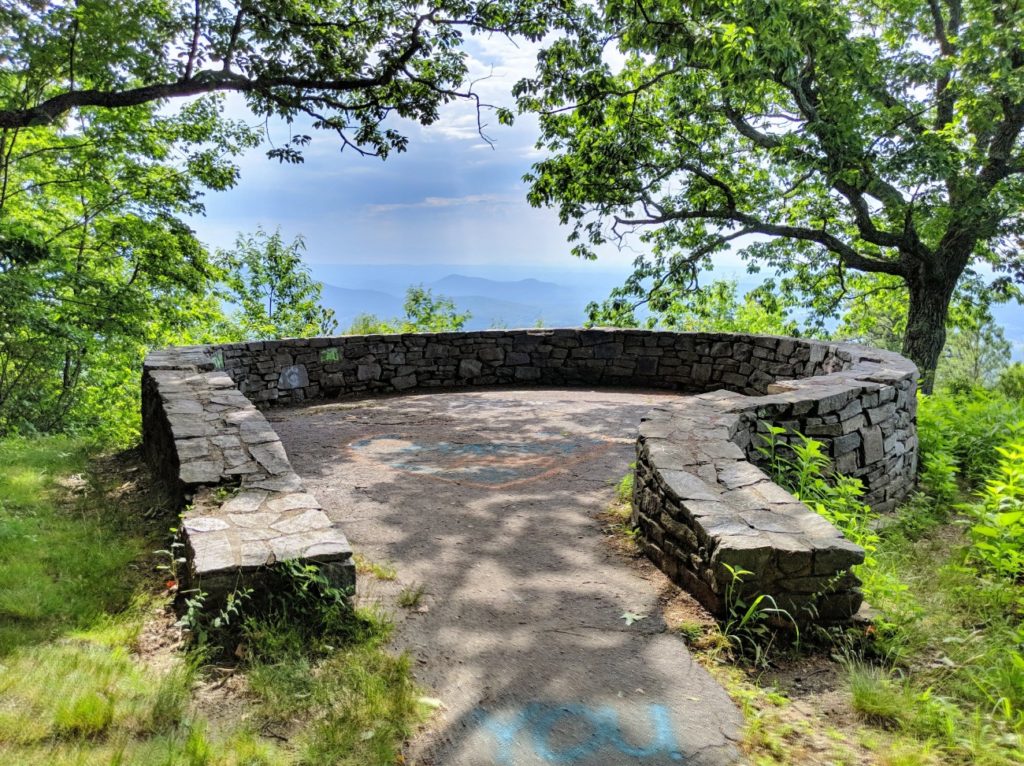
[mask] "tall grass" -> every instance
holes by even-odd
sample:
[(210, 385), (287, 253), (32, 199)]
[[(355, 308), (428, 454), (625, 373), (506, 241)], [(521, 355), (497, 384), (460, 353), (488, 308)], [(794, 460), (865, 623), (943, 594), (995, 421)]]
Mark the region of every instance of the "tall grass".
[[(833, 637), (846, 659), (852, 706), (869, 725), (896, 730), (923, 743), (934, 753), (926, 762), (1007, 766), (1024, 762), (1024, 591), (1017, 575), (1024, 551), (1024, 514), (1020, 506), (1024, 490), (1024, 448), (1001, 446), (1021, 432), (1019, 404), (982, 392), (975, 400), (962, 396), (952, 404), (947, 400), (923, 399), (920, 429), (924, 471), (923, 492), (884, 525), (861, 500), (859, 482), (831, 473), (830, 462), (820, 443), (797, 434), (782, 442), (783, 429), (771, 428), (762, 452), (775, 479), (867, 550), (864, 564), (857, 568), (868, 600), (880, 613), (869, 633), (851, 643), (849, 633)], [(955, 506), (957, 496), (985, 482), (980, 504)]]
[[(106, 460), (104, 471), (96, 471), (88, 443), (68, 439), (0, 440), (0, 763), (21, 766), (274, 766), (291, 763), (390, 766), (399, 761), (402, 744), (426, 713), (412, 682), (409, 658), (391, 656), (384, 647), (391, 625), (377, 613), (353, 608), (336, 593), (325, 599), (320, 575), (300, 566), (288, 583), (301, 586), (301, 593), (278, 589), (268, 603), (280, 607), (234, 625), (246, 647), (233, 672), (246, 677), (250, 694), (230, 700), (235, 712), (226, 717), (196, 701), (194, 686), (206, 677), (209, 648), (188, 652), (163, 650), (157, 663), (137, 653), (145, 623), (168, 602), (151, 552), (164, 546), (169, 519), (150, 521), (144, 469)], [(263, 737), (258, 726), (288, 733), (287, 742)], [(118, 492), (138, 484), (140, 492)]]
[(139, 580), (131, 565), (147, 550), (146, 537), (130, 524), (116, 505), (96, 504), (90, 494), (98, 490), (91, 475), (85, 472), (89, 447), (83, 441), (57, 437), (0, 440), (0, 658), (15, 648), (58, 636), (67, 630), (86, 627), (105, 614), (120, 611), (130, 604)]

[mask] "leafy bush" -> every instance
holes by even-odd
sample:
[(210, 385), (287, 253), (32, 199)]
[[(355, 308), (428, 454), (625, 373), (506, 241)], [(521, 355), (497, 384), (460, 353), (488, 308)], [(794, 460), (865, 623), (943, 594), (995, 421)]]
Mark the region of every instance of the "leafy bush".
[[(876, 554), (881, 538), (876, 530), (878, 515), (862, 501), (863, 487), (861, 480), (835, 472), (821, 442), (798, 433), (787, 434), (785, 429), (769, 425), (769, 431), (759, 451), (764, 455), (773, 480), (830, 522), (849, 540), (865, 550), (864, 564), (854, 568), (869, 603), (899, 604), (908, 612), (913, 610), (906, 598), (907, 587), (889, 566), (880, 566)], [(882, 629), (889, 629), (888, 624), (879, 624)]]
[(969, 488), (980, 486), (999, 462), (998, 448), (1016, 437), (1024, 436), (1024, 401), (1008, 399), (1000, 394), (974, 388), (969, 392), (953, 395), (920, 397), (918, 417), (923, 477), (926, 491), (949, 497), (949, 467), (955, 464), (961, 481)]
[(179, 624), (189, 629), (199, 648), (214, 655), (225, 654), (268, 660), (278, 656), (298, 654), (315, 655), (333, 648), (332, 644), (346, 643), (361, 637), (369, 630), (368, 620), (352, 607), (349, 594), (334, 586), (317, 565), (288, 560), (279, 563), (267, 570), (264, 583), (258, 592), (251, 589), (239, 589), (229, 594), (224, 605), (216, 611), (207, 607), (204, 593), (192, 593), (185, 601), (185, 612)]
[(773, 596), (766, 594), (745, 594), (742, 588), (743, 578), (753, 573), (747, 570), (724, 564), (731, 577), (725, 593), (727, 617), (721, 628), (722, 635), (741, 657), (748, 659), (755, 667), (766, 668), (778, 633), (777, 628), (783, 626), (792, 632), (798, 645), (800, 636), (799, 627), (796, 621), (788, 611), (779, 607)]
[(798, 433), (791, 434), (789, 442), (780, 438), (787, 433), (785, 428), (769, 425), (769, 431), (758, 451), (765, 456), (772, 479), (833, 524), (850, 540), (865, 549), (866, 555), (865, 564), (872, 564), (871, 555), (877, 546), (878, 536), (871, 526), (875, 516), (867, 505), (862, 502), (863, 486), (860, 480), (834, 472), (822, 442)]
[(997, 383), (997, 390), (1010, 400), (1024, 401), (1024, 363), (1016, 362), (1005, 369), (1001, 374)]
[(1024, 575), (1024, 441), (1017, 441), (1004, 448), (996, 448), (1002, 458), (994, 475), (979, 494), (980, 502), (964, 507), (972, 521), (970, 533), (972, 542), (970, 558), (993, 572), (1012, 579), (1021, 579)]
[(948, 429), (950, 425), (950, 411), (943, 407), (932, 397), (920, 396), (919, 401), (917, 427), (920, 466), (919, 479), (922, 492), (939, 503), (948, 503), (954, 500), (958, 491), (957, 479), (959, 467), (948, 436)]

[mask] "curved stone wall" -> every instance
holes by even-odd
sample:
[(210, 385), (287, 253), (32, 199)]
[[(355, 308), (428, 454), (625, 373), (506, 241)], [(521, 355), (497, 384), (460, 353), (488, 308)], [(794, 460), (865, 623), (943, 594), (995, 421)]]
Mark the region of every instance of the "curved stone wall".
[[(610, 329), (542, 329), (295, 339), (166, 350), (149, 355), (144, 370), (144, 436), (147, 453), (180, 497), (193, 500), (184, 525), (192, 574), (207, 592), (282, 558), (309, 557), (331, 564), (345, 583), (352, 580), (348, 543), (301, 485), (272, 429), (256, 408), (317, 398), (465, 386), (622, 386), (672, 388), (695, 395), (674, 408), (653, 412), (640, 428), (634, 515), (651, 558), (716, 612), (722, 612), (726, 564), (751, 570), (747, 583), (795, 607), (814, 601), (825, 616), (842, 619), (859, 606), (857, 583), (847, 570), (863, 556), (817, 515), (775, 486), (756, 468), (758, 436), (771, 423), (823, 440), (838, 470), (862, 479), (873, 508), (889, 511), (911, 490), (916, 469), (915, 394), (916, 367), (896, 354), (851, 345), (765, 336)], [(237, 487), (224, 503), (215, 487)]]

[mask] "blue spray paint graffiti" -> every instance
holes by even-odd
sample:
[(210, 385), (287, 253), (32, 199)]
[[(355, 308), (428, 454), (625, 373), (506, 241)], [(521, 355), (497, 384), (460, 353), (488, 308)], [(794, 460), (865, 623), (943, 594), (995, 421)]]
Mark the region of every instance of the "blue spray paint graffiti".
[[(637, 759), (667, 757), (674, 761), (683, 761), (667, 707), (660, 704), (646, 705), (646, 715), (652, 735), (650, 742), (644, 746), (631, 743), (623, 736), (617, 711), (609, 706), (594, 707), (574, 703), (557, 705), (530, 703), (520, 710), (501, 714), (492, 714), (477, 709), (476, 715), (481, 726), (493, 735), (495, 747), (495, 762), (501, 766), (516, 766), (515, 753), (518, 748), (529, 748), (538, 759), (548, 763), (569, 764), (585, 759), (602, 751), (615, 750), (624, 755)], [(552, 742), (554, 731), (559, 724), (573, 724), (576, 732), (572, 743), (559, 747)]]

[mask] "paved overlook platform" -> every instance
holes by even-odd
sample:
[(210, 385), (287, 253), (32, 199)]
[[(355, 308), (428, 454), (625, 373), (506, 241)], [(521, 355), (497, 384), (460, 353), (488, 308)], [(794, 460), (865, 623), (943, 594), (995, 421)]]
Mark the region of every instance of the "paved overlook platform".
[(354, 582), (351, 551), (341, 525), (327, 516), (293, 469), (278, 436), (257, 408), (329, 397), (466, 387), (521, 386), (600, 386), (664, 388), (691, 394), (681, 407), (653, 410), (643, 418), (637, 442), (637, 478), (633, 513), (649, 558), (715, 613), (722, 614), (729, 567), (749, 570), (744, 589), (771, 595), (796, 614), (830, 621), (848, 619), (860, 605), (859, 583), (849, 571), (864, 555), (817, 515), (773, 483), (757, 468), (759, 437), (771, 423), (823, 440), (838, 471), (862, 479), (868, 501), (877, 511), (891, 510), (911, 489), (916, 469), (915, 366), (896, 354), (851, 345), (765, 336), (620, 330), (546, 329), (297, 339), (165, 350), (149, 355), (143, 375), (143, 426), (145, 451), (181, 501), (193, 503), (183, 522), (190, 583), (216, 599), (243, 582), (258, 586), (259, 576), (277, 561), (296, 558), (318, 561), (343, 585)]
[[(371, 554), (390, 558), (420, 581), (433, 599), (451, 600), (419, 644), (403, 636), (436, 673), (447, 664), (476, 666), (426, 680), (446, 693), (447, 716), (419, 751), (423, 764), (672, 763), (726, 764), (736, 760), (730, 741), (740, 723), (735, 710), (657, 618), (658, 588), (623, 577), (622, 566), (595, 554), (593, 514), (610, 500), (610, 484), (635, 457), (633, 515), (643, 550), (662, 572), (721, 616), (730, 567), (748, 570), (743, 589), (771, 595), (800, 620), (844, 621), (856, 612), (862, 597), (852, 569), (864, 552), (773, 482), (758, 467), (760, 439), (771, 424), (821, 439), (837, 470), (860, 478), (875, 510), (889, 511), (911, 490), (916, 470), (915, 367), (899, 355), (852, 345), (763, 336), (623, 330), (546, 329), (316, 338), (171, 349), (150, 354), (143, 372), (143, 427), (145, 452), (181, 504), (190, 503), (182, 524), (188, 562), (184, 586), (200, 588), (213, 603), (238, 586), (261, 587), (261, 577), (280, 560), (317, 561), (340, 586), (356, 581), (347, 531)], [(446, 420), (411, 429), (404, 415), (379, 419), (382, 403), (400, 413), (406, 401), (455, 401), (454, 395), (485, 398), (463, 406), (484, 436), (441, 438)], [(350, 421), (341, 452), (331, 431), (310, 449), (309, 424), (260, 412), (275, 405), (310, 403), (328, 399), (326, 421)], [(517, 490), (504, 507), (512, 516), (480, 511), (477, 498), (449, 494), (450, 486), (488, 496)], [(535, 423), (522, 432), (500, 413), (522, 409), (515, 397), (527, 397)], [(606, 388), (661, 390), (663, 394), (621, 392), (614, 419), (601, 414)], [(387, 537), (397, 532), (417, 542), (413, 557)], [(488, 389), (505, 390), (498, 408), (487, 403)], [(632, 626), (618, 622), (627, 613), (649, 615)], [(525, 537), (508, 526), (510, 518), (531, 529)], [(465, 549), (452, 556), (450, 530)], [(477, 590), (459, 592), (469, 572)], [(287, 451), (274, 423), (289, 437)], [(373, 484), (369, 506), (360, 497)]]
[[(733, 742), (743, 722), (725, 693), (689, 654), (682, 637), (667, 625), (689, 601), (645, 559), (628, 559), (609, 545), (599, 515), (611, 505), (617, 482), (634, 458), (636, 422), (653, 407), (672, 407), (682, 398), (673, 392), (602, 389), (537, 388), (464, 390), (325, 402), (267, 412), (305, 486), (320, 499), (328, 516), (343, 523), (355, 550), (370, 561), (394, 567), (395, 581), (360, 576), (359, 599), (381, 603), (396, 616), (392, 649), (411, 653), (416, 682), (444, 705), (410, 744), (406, 761), (417, 766), (530, 766), (551, 763), (594, 765), (730, 764), (737, 760)], [(414, 608), (395, 607), (401, 592), (423, 585), (426, 591)], [(628, 612), (642, 617), (629, 624), (621, 617)]]

